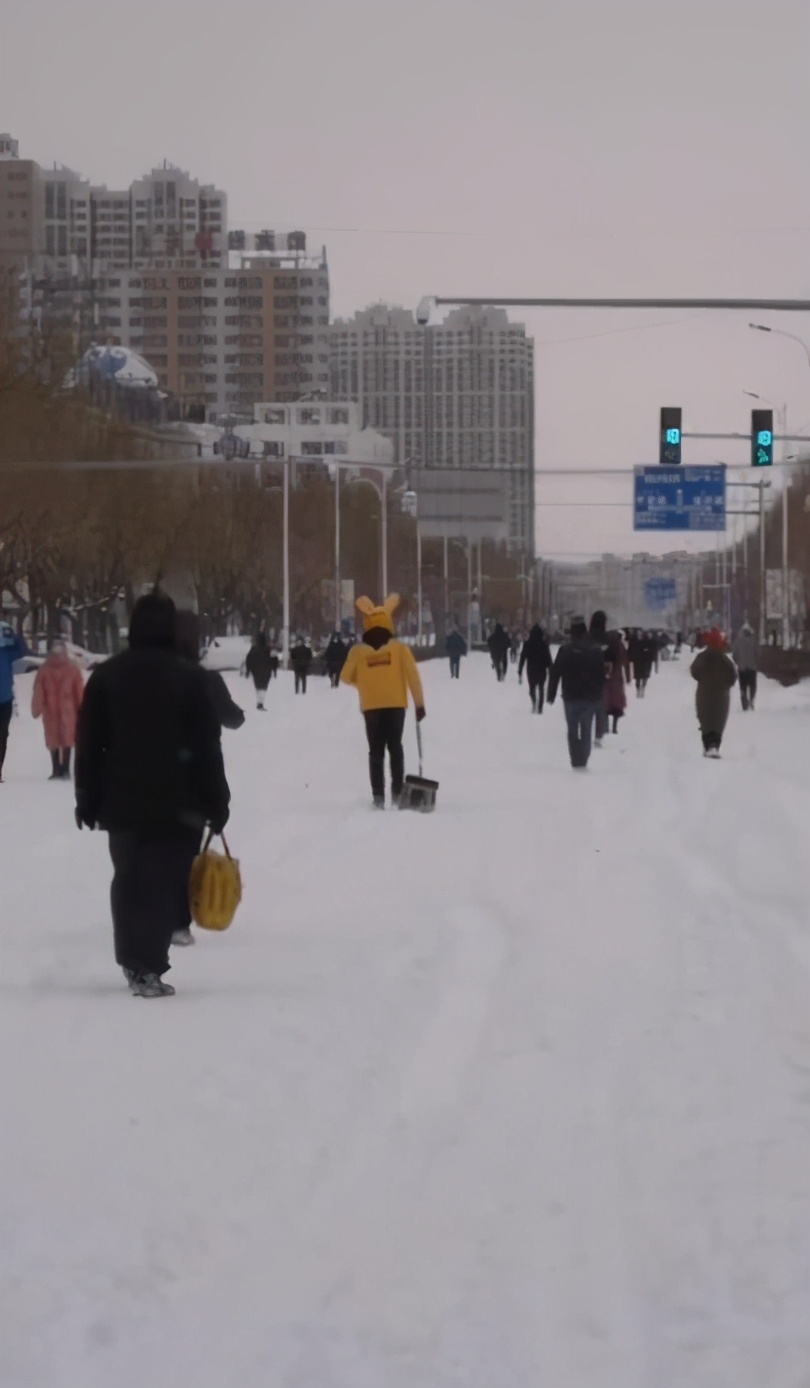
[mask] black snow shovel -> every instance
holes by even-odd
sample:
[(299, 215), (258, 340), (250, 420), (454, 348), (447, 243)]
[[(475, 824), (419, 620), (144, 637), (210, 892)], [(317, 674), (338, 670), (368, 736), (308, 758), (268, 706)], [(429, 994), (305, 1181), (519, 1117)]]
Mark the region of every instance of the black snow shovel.
[(417, 721), (416, 729), (419, 763), (419, 775), (410, 775), (406, 776), (399, 804), (400, 809), (409, 809), (424, 813), (430, 813), (435, 809), (436, 797), (439, 786), (437, 781), (426, 778), (422, 775), (423, 765), (423, 756), (421, 726)]

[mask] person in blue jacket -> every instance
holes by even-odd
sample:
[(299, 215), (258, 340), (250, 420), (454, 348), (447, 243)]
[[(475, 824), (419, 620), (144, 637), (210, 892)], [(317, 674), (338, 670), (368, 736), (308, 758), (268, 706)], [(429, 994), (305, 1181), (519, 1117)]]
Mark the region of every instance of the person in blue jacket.
[(14, 681), (14, 664), (29, 652), (24, 640), (16, 634), (6, 618), (6, 613), (0, 609), (0, 783), (3, 779), (3, 769), (7, 747), (9, 730), (13, 707)]

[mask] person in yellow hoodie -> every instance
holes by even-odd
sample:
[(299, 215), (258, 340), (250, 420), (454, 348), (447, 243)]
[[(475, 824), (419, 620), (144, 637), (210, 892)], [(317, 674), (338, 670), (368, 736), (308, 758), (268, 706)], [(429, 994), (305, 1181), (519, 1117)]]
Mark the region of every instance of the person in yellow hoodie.
[(409, 689), (415, 706), (417, 722), (425, 717), (424, 695), (415, 659), (410, 649), (395, 639), (393, 615), (399, 604), (399, 596), (393, 593), (378, 607), (367, 597), (359, 598), (356, 605), (362, 617), (364, 632), (363, 641), (351, 647), (341, 674), (341, 682), (357, 687), (365, 721), (369, 748), (369, 767), (374, 807), (381, 809), (385, 807), (385, 751), (389, 754), (393, 803), (398, 803), (404, 780), (404, 755), (402, 743)]

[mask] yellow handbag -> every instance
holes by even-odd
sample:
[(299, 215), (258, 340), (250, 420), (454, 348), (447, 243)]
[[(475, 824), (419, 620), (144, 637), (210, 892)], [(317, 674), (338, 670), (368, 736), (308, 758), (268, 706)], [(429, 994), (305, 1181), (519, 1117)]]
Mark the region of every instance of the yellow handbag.
[(224, 855), (210, 849), (213, 831), (209, 831), (203, 850), (194, 860), (191, 871), (189, 885), (190, 906), (194, 922), (201, 928), (219, 931), (227, 929), (231, 924), (242, 896), (242, 884), (239, 862), (231, 857), (224, 834), (222, 840)]

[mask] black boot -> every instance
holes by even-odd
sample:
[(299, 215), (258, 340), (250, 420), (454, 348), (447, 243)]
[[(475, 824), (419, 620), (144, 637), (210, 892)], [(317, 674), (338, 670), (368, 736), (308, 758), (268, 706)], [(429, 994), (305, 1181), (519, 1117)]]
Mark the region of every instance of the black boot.
[(62, 778), (60, 755), (59, 750), (51, 750), (52, 768), (52, 773), (48, 779), (52, 781)]
[(71, 771), (71, 748), (63, 748), (61, 754), (61, 774), (63, 779), (70, 779)]

